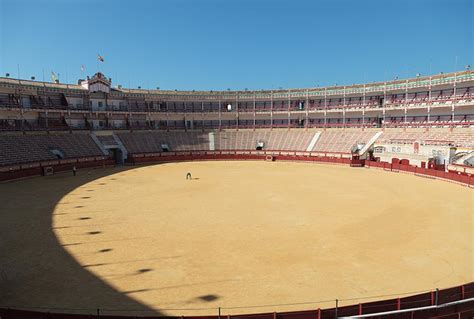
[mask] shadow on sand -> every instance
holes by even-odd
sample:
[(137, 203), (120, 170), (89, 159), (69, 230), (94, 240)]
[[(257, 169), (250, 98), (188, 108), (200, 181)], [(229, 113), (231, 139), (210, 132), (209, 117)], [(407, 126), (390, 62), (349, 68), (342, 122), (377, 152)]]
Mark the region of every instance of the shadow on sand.
[[(0, 308), (13, 308), (46, 312), (96, 314), (99, 307), (101, 314), (128, 315), (165, 316), (163, 312), (149, 307), (127, 296), (130, 292), (119, 292), (87, 270), (91, 265), (83, 267), (66, 251), (56, 237), (53, 228), (53, 211), (61, 198), (78, 187), (99, 178), (122, 171), (128, 170), (128, 168), (107, 168), (94, 171), (90, 174), (80, 170), (77, 176), (69, 178), (65, 173), (46, 177), (37, 177), (8, 183), (0, 184), (0, 235)], [(152, 270), (140, 267), (136, 274), (145, 273)], [(88, 220), (87, 214), (78, 218), (78, 220)], [(93, 231), (89, 233), (92, 237), (101, 232)], [(109, 312), (105, 309), (120, 309), (125, 310)], [(98, 253), (107, 253), (111, 249), (104, 249)], [(67, 245), (81, 245), (80, 242)]]

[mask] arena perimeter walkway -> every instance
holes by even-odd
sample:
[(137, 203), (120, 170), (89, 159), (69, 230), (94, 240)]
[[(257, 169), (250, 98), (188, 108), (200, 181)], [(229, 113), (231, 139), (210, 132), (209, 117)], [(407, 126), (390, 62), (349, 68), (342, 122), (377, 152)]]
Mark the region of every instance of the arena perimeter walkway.
[[(453, 286), (473, 280), (473, 190), (459, 185), (399, 173), (318, 164), (267, 162), (189, 162), (164, 164), (127, 169), (107, 169), (79, 172), (77, 177), (65, 174), (1, 184), (0, 233), (0, 306), (40, 306), (48, 308), (100, 308), (154, 310), (136, 314), (215, 314), (218, 307), (284, 304), (299, 302), (352, 298), (409, 292)], [(307, 309), (330, 306), (335, 303), (320, 303), (311, 305), (233, 309), (224, 309), (222, 314)], [(215, 308), (207, 310), (168, 310), (180, 308)], [(185, 180), (186, 172), (192, 172), (193, 180)], [(353, 304), (360, 300), (352, 300), (344, 303)], [(121, 315), (128, 312), (107, 312)]]

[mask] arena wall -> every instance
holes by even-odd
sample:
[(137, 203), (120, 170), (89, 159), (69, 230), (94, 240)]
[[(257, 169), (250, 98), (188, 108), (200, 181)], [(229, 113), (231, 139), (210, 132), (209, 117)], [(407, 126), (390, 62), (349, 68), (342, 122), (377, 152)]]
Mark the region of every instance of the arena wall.
[[(361, 316), (365, 318), (382, 319), (390, 318), (394, 319), (443, 318), (471, 318), (474, 314), (474, 281), (460, 286), (427, 292), (384, 300), (348, 305), (338, 307), (339, 301), (334, 300), (336, 307), (331, 308), (302, 311), (247, 314), (243, 315), (226, 315), (224, 307), (216, 309), (216, 315), (210, 316), (153, 317), (142, 317), (146, 318), (178, 318), (201, 319), (238, 319), (329, 319), (349, 317), (357, 318)], [(19, 309), (0, 308), (0, 317), (4, 319), (76, 319), (95, 318), (122, 319), (143, 318), (139, 316), (123, 316), (102, 314), (100, 309), (91, 309), (89, 314), (85, 315), (36, 311)], [(382, 314), (385, 312), (392, 312), (389, 314)]]
[[(474, 186), (474, 175), (459, 171), (442, 171), (434, 169), (422, 168), (397, 162), (387, 163), (388, 162), (360, 161), (354, 163), (349, 154), (337, 153), (297, 152), (289, 151), (241, 151), (190, 151), (157, 153), (131, 154), (127, 163), (133, 165), (165, 162), (188, 161), (219, 160), (256, 160), (279, 161), (297, 161), (318, 163), (341, 164), (346, 165), (357, 164), (351, 166), (365, 166), (369, 168), (378, 168), (394, 172), (404, 172), (435, 179), (441, 179), (469, 186)], [(0, 181), (6, 181), (25, 177), (43, 175), (46, 167), (50, 167), (55, 172), (71, 170), (74, 165), (77, 169), (84, 168), (102, 167), (115, 164), (113, 159), (105, 157), (97, 157), (95, 158), (86, 158), (67, 160), (49, 161), (12, 166), (0, 168)]]

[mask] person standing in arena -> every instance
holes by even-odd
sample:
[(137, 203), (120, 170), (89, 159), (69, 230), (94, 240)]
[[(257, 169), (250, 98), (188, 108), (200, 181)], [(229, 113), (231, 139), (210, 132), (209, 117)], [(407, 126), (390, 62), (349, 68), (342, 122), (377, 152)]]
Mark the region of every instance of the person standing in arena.
[(186, 180), (189, 180), (187, 179), (192, 180), (192, 177), (190, 172), (189, 171), (186, 175)]
[(77, 170), (75, 164), (72, 169), (73, 176), (76, 176)]

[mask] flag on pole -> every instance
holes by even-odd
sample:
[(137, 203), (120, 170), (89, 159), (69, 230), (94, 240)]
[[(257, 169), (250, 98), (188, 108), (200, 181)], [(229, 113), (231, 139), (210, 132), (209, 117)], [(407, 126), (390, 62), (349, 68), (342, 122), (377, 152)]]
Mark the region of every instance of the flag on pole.
[(82, 64), (80, 69), (82, 73), (85, 69), (85, 66), (83, 65)]
[(51, 78), (52, 82), (56, 82), (58, 79), (58, 77), (54, 71), (51, 71)]
[(104, 59), (99, 53), (97, 57), (98, 61), (103, 62), (104, 62)]

